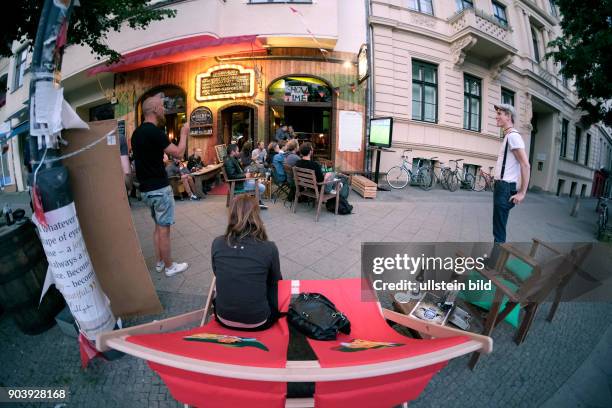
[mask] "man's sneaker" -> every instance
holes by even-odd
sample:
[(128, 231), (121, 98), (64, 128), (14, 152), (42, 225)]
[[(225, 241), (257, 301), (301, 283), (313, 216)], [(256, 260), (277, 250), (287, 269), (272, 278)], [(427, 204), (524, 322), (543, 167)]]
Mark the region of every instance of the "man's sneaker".
[(156, 271), (159, 273), (160, 273), (164, 270), (165, 266), (164, 262), (162, 261), (158, 261), (155, 266)]
[(269, 208), (260, 200), (259, 204), (259, 208), (263, 210), (267, 210)]
[(329, 194), (335, 195), (336, 194), (336, 190), (335, 189), (331, 189)]
[(197, 195), (192, 194), (190, 198), (191, 200), (196, 201), (200, 200), (200, 197), (196, 196)]
[(170, 267), (166, 267), (165, 271), (165, 275), (169, 277), (183, 272), (188, 269), (189, 265), (186, 263), (179, 263), (173, 262), (173, 263)]

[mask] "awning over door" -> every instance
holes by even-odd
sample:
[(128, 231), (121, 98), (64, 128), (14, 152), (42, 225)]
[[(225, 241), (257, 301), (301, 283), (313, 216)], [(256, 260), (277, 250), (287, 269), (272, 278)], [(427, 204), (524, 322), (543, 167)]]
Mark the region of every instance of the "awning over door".
[(260, 53), (266, 51), (259, 39), (254, 35), (237, 36), (233, 37), (217, 38), (210, 35), (201, 35), (159, 44), (125, 54), (120, 62), (109, 65), (103, 64), (88, 70), (89, 75), (105, 72), (124, 72), (163, 64), (176, 63), (199, 58), (212, 57), (226, 55)]

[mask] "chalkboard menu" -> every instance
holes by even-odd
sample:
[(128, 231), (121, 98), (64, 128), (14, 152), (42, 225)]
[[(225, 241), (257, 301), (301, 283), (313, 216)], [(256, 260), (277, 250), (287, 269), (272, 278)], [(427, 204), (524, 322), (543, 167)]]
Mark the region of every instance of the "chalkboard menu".
[(201, 106), (194, 109), (190, 116), (190, 136), (211, 136), (213, 133), (213, 118), (211, 110), (205, 106)]
[(205, 73), (200, 74), (196, 76), (196, 100), (201, 101), (224, 99), (231, 99), (239, 97), (249, 97), (253, 96), (255, 92), (254, 81), (254, 71), (251, 69), (246, 69), (238, 65), (221, 65), (210, 69)]

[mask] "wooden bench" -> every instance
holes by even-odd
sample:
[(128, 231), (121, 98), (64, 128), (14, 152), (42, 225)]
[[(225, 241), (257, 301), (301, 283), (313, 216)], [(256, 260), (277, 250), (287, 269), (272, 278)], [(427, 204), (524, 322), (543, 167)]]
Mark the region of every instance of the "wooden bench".
[(352, 189), (365, 198), (376, 198), (377, 188), (376, 183), (370, 180), (363, 176), (359, 175), (353, 175), (351, 178), (351, 185)]

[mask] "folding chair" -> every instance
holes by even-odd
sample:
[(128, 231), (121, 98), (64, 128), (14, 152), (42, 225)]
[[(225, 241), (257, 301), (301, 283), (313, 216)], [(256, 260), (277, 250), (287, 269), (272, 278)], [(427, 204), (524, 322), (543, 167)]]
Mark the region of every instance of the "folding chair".
[(272, 182), (276, 189), (273, 191), (271, 196), (273, 203), (276, 203), (276, 200), (284, 195), (284, 200), (286, 201), (289, 195), (289, 191), (290, 187), (287, 180), (283, 181), (279, 181), (279, 176), (276, 169), (272, 164), (271, 169), (271, 178)]
[[(205, 308), (171, 318), (98, 335), (96, 343), (98, 350), (105, 351), (111, 348), (148, 361), (150, 367), (158, 373), (175, 399), (185, 404), (210, 407), (246, 406), (253, 407), (318, 407), (329, 408), (377, 406), (394, 406), (417, 398), (433, 376), (445, 366), (448, 360), (476, 351), (487, 353), (492, 351), (492, 338), (430, 323), (382, 308), (378, 302), (366, 302), (361, 300), (361, 279), (351, 279), (279, 282), (279, 309), (286, 312), (292, 294), (303, 292), (319, 292), (328, 297), (351, 321), (351, 335), (340, 334), (335, 341), (307, 340), (317, 359), (309, 361), (286, 361), (289, 333), (286, 319), (282, 318), (269, 329), (255, 333), (225, 329), (213, 320), (206, 324), (215, 288), (213, 279)], [(314, 398), (286, 399), (286, 382), (316, 382)], [(414, 339), (403, 336), (390, 327), (385, 318), (434, 338)], [(199, 323), (203, 325), (191, 329), (175, 332), (178, 328)]]

